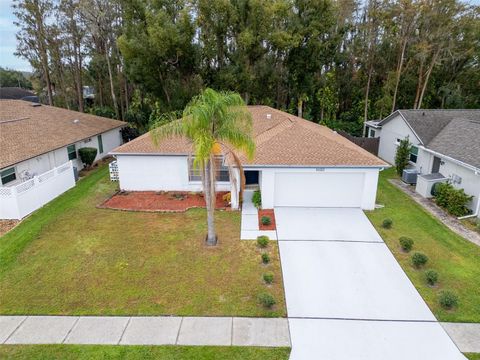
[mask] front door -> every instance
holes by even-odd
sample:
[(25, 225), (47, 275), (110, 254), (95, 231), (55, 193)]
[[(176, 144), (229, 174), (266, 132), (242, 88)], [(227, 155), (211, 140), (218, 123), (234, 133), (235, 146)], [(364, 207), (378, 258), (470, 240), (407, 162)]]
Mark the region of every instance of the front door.
[(432, 169), (432, 173), (439, 173), (440, 171), (441, 159), (438, 157), (434, 156)]

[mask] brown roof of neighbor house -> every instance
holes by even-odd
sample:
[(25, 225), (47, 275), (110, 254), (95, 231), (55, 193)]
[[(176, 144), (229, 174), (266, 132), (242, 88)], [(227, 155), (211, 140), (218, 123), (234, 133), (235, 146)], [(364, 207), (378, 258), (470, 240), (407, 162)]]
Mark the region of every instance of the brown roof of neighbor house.
[[(238, 154), (244, 165), (293, 166), (360, 166), (381, 167), (388, 166), (385, 162), (328, 128), (312, 122), (266, 106), (248, 106), (253, 118), (253, 130), (256, 146), (255, 156), (253, 160), (249, 160), (242, 154)], [(115, 149), (110, 153), (118, 155), (134, 155), (148, 154), (171, 155), (192, 154), (192, 145), (186, 138), (172, 138), (162, 141), (158, 146), (154, 145), (148, 132), (134, 140)]]
[(118, 128), (127, 125), (124, 122), (56, 107), (36, 104), (20, 100), (0, 100), (0, 169), (7, 167), (28, 159), (91, 137), (112, 129)]

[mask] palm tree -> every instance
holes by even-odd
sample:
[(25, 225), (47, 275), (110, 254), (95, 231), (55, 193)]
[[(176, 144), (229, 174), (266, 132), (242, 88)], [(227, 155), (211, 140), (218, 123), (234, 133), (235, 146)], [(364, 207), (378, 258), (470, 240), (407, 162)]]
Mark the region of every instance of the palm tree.
[[(214, 220), (214, 213), (216, 198), (215, 184), (216, 180), (216, 166), (215, 158), (223, 152), (223, 156), (230, 154), (240, 171), (243, 184), (243, 171), (234, 150), (243, 151), (250, 159), (254, 156), (255, 146), (252, 135), (252, 118), (243, 100), (239, 94), (232, 92), (219, 92), (208, 88), (192, 99), (180, 116), (176, 115), (174, 120), (166, 122), (164, 116), (152, 126), (151, 134), (154, 144), (158, 144), (163, 139), (171, 137), (184, 137), (190, 140), (192, 144), (194, 157), (193, 166), (198, 169), (201, 175), (207, 210), (207, 227), (208, 231), (206, 241), (207, 245), (216, 245), (217, 241)], [(231, 170), (230, 181), (234, 181)]]

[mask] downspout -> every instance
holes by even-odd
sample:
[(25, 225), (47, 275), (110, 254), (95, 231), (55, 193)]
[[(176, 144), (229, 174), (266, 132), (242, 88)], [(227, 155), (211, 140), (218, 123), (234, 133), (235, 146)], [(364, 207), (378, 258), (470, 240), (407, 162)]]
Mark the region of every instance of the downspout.
[(456, 218), (459, 220), (461, 220), (476, 217), (479, 215), (480, 207), (480, 192), (479, 195), (477, 198), (477, 204), (476, 211), (472, 214)]
[[(426, 151), (439, 157), (447, 159), (452, 162), (474, 171), (474, 175), (480, 176), (480, 169), (465, 163), (459, 160), (450, 157), (432, 150), (428, 149), (423, 146), (418, 146), (421, 148)], [(472, 214), (456, 218), (460, 220), (469, 218), (476, 217), (479, 215), (480, 209), (480, 192), (477, 198), (477, 206), (475, 212)]]

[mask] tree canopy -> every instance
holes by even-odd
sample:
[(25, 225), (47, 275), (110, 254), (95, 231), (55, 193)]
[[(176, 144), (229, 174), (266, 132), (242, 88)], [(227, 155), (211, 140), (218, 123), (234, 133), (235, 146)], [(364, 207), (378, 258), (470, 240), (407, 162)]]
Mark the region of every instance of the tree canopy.
[[(316, 122), (323, 122), (356, 134), (361, 133), (364, 120), (381, 118), (398, 108), (480, 108), (480, 7), (458, 0), (369, 0), (363, 2), (352, 0), (15, 0), (15, 10), (20, 28), (17, 53), (30, 61), (47, 99), (58, 105), (82, 110), (94, 107), (110, 108), (115, 117), (129, 121), (142, 131), (147, 129), (151, 111), (166, 112), (183, 109), (191, 98), (207, 87), (238, 92), (247, 104), (263, 104), (286, 110)], [(93, 100), (84, 100), (81, 91), (84, 85), (94, 86), (96, 92)]]

